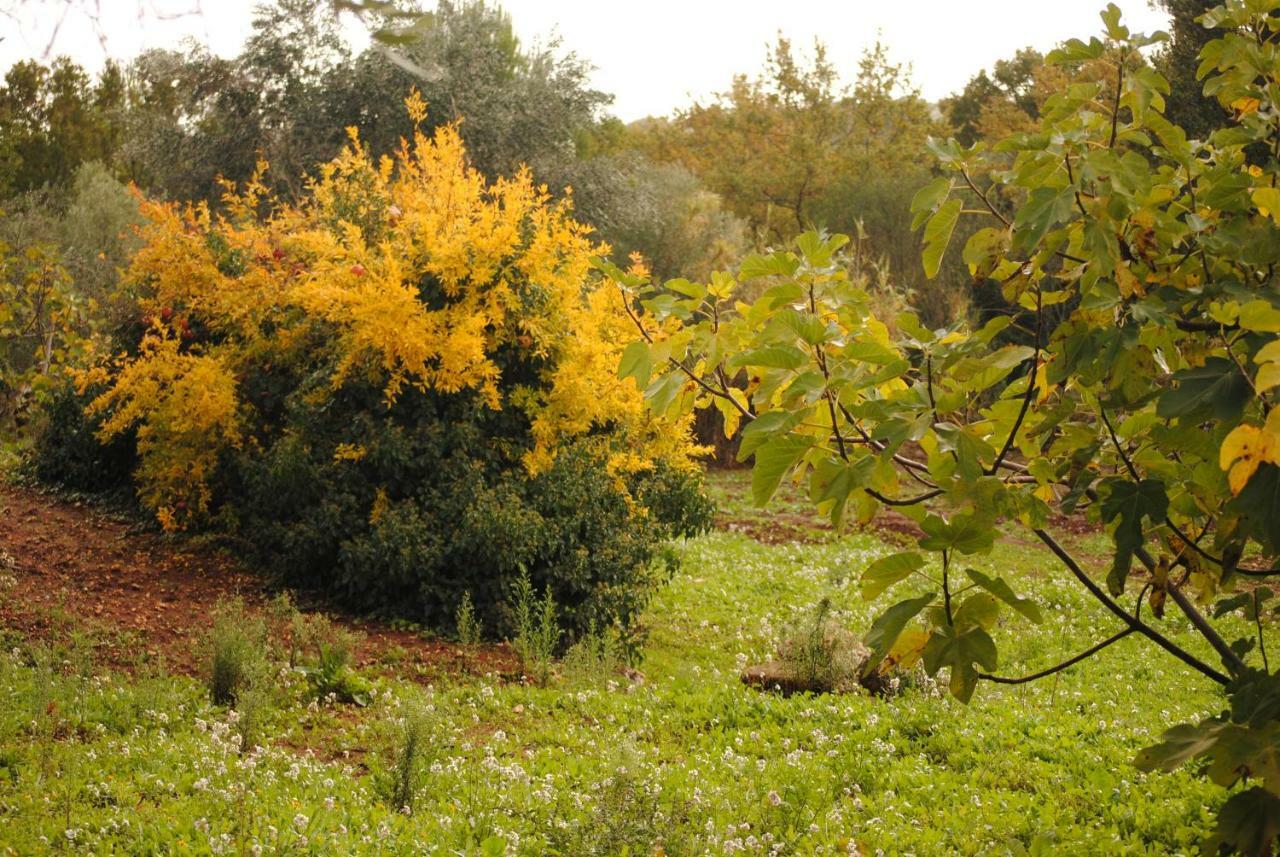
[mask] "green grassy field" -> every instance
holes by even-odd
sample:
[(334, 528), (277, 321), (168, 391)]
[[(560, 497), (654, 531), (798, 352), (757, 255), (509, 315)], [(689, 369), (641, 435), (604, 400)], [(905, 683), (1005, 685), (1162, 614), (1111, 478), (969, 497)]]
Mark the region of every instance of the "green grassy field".
[[(852, 582), (869, 561), (891, 549), (872, 535), (824, 536), (814, 543), (765, 545), (736, 533), (718, 532), (677, 545), (683, 566), (647, 612), (648, 642), (639, 675), (569, 664), (545, 689), (465, 673), (428, 687), (380, 673), (367, 708), (314, 701), (303, 678), (282, 669), (273, 706), (256, 727), (264, 745), (241, 753), (236, 713), (212, 706), (200, 682), (166, 675), (101, 674), (76, 641), (31, 647), (10, 633), (0, 663), (0, 853), (169, 854), (919, 854), (1194, 854), (1224, 793), (1189, 772), (1143, 776), (1129, 765), (1132, 755), (1169, 725), (1218, 711), (1221, 698), (1174, 660), (1132, 637), (1045, 682), (1011, 687), (984, 684), (966, 708), (920, 676), (894, 698), (847, 695), (781, 697), (744, 688), (737, 679), (741, 665), (769, 658), (789, 626), (826, 596), (842, 624), (861, 633), (879, 608), (912, 592), (909, 580), (869, 605)], [(1037, 546), (1006, 540), (976, 565), (1019, 581), (1046, 608), (1047, 622), (1038, 628), (1007, 618), (999, 631), (1003, 673), (1013, 675), (1047, 666), (1110, 633), (1114, 625)], [(423, 757), (411, 814), (398, 810), (389, 796), (407, 723), (418, 725)], [(1175, 638), (1203, 651), (1172, 617), (1164, 623)]]

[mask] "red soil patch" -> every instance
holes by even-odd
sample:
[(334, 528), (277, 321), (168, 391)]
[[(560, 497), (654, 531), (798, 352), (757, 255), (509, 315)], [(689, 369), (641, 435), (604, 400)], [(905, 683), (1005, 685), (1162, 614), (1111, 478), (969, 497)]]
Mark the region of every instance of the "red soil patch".
[[(808, 543), (826, 541), (836, 533), (829, 521), (814, 514), (810, 515), (785, 512), (761, 512), (753, 515), (736, 516), (720, 514), (715, 517), (714, 526), (720, 530), (740, 533), (758, 542), (769, 544)], [(851, 522), (846, 524), (845, 532), (871, 532), (894, 544), (912, 542), (924, 533), (914, 521), (894, 509), (881, 509), (873, 521), (863, 526)]]
[(774, 512), (736, 517), (731, 515), (717, 514), (714, 519), (714, 527), (719, 530), (740, 533), (755, 541), (771, 545), (823, 541), (831, 536), (833, 529), (829, 522), (804, 515)]
[[(264, 581), (223, 554), (190, 546), (156, 533), (141, 533), (90, 505), (67, 502), (33, 491), (0, 484), (0, 625), (33, 639), (51, 639), (71, 630), (102, 632), (99, 654), (109, 663), (125, 667), (138, 662), (139, 655), (162, 656), (169, 670), (194, 676), (201, 668), (199, 646), (219, 601), (238, 596), (253, 610), (269, 600)], [(459, 647), (372, 622), (334, 618), (364, 636), (356, 657), (361, 664), (385, 663), (397, 668), (414, 665), (408, 672), (426, 678), (465, 667), (474, 672), (510, 673), (517, 667), (513, 654), (504, 647), (482, 647), (464, 652)]]

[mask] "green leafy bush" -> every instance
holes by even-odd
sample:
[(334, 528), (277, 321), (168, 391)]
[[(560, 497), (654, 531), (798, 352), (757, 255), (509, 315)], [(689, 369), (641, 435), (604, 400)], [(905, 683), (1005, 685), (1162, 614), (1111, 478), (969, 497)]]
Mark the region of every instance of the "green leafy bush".
[(79, 394), (72, 383), (64, 382), (51, 389), (42, 409), (41, 422), (35, 436), (32, 460), (35, 476), (42, 481), (74, 490), (97, 492), (129, 485), (129, 475), (136, 463), (135, 445), (132, 436), (123, 436), (104, 444), (95, 436), (101, 420), (85, 415), (85, 406), (94, 394), (93, 389), (84, 395)]
[[(347, 608), (399, 616), (424, 626), (450, 631), (462, 594), (471, 592), (478, 622), (491, 637), (505, 633), (509, 594), (519, 568), (561, 605), (570, 634), (588, 623), (631, 625), (663, 571), (663, 540), (704, 527), (708, 516), (694, 477), (666, 471), (694, 469), (687, 421), (656, 420), (644, 407), (640, 388), (615, 372), (629, 321), (619, 293), (591, 269), (591, 258), (604, 249), (525, 173), (491, 185), (473, 170), (456, 127), (415, 134), (385, 169), (355, 138), (309, 188), (305, 203), (265, 197), (262, 183), (228, 191), (218, 212), (143, 200), (140, 245), (120, 286), (124, 306), (118, 347), (94, 350), (95, 363), (77, 373), (80, 385), (104, 384), (86, 411), (103, 419), (94, 436), (136, 440), (137, 463), (130, 473), (140, 500), (167, 531), (213, 527), (240, 538), (251, 558), (296, 586), (322, 591)], [(112, 186), (85, 173), (82, 209), (120, 222)], [(405, 102), (414, 123), (424, 122), (427, 108), (417, 92)], [(55, 424), (49, 451), (66, 447)], [(88, 424), (68, 424), (77, 443)]]
[(354, 671), (356, 650), (362, 638), (359, 633), (348, 630), (321, 613), (308, 614), (298, 611), (288, 593), (281, 593), (272, 600), (267, 611), (271, 619), (273, 649), (277, 656), (287, 661), (288, 667), (305, 677), (315, 699), (367, 705), (371, 686)]
[[(571, 640), (593, 623), (630, 629), (653, 591), (674, 567), (664, 541), (708, 530), (714, 510), (698, 473), (661, 465), (621, 481), (609, 473), (600, 450), (584, 443), (565, 449), (547, 470), (530, 476), (520, 463), (524, 424), (455, 403), (424, 401), (405, 418), (378, 420), (352, 412), (373, 405), (377, 391), (347, 391), (340, 412), (317, 412), (303, 402), (304, 394), (286, 396), (288, 380), (261, 376), (246, 379), (251, 395), (296, 429), (263, 446), (247, 446), (235, 455), (216, 494), (222, 503), (218, 525), (237, 534), (249, 559), (290, 585), (325, 593), (348, 608), (406, 618), (433, 628), (452, 628), (464, 594), (470, 593), (476, 637), (497, 638), (513, 630), (509, 620), (511, 591), (523, 566), (539, 591), (549, 587)], [(126, 486), (137, 459), (131, 435), (103, 443), (97, 435), (99, 420), (83, 413), (87, 399), (68, 384), (57, 388), (46, 409), (46, 425), (35, 441), (34, 470), (40, 480), (79, 490), (100, 491)], [(343, 443), (359, 443), (366, 452), (360, 461), (334, 460), (332, 449)]]
[(136, 332), (128, 329), (138, 321), (134, 295), (120, 284), (120, 270), (127, 268), (129, 260), (140, 244), (135, 229), (143, 224), (137, 198), (99, 162), (86, 162), (77, 169), (67, 195), (66, 210), (54, 233), (76, 293), (81, 299), (95, 302), (94, 325), (122, 347), (137, 342)]
[[(549, 469), (531, 477), (513, 456), (494, 456), (493, 447), (520, 450), (519, 438), (500, 434), (501, 420), (464, 409), (425, 401), (407, 419), (380, 421), (305, 413), (296, 404), (289, 420), (303, 428), (262, 451), (245, 452), (237, 462), (236, 508), (239, 530), (254, 558), (293, 585), (322, 589), (352, 608), (405, 617), (429, 627), (450, 628), (465, 593), (472, 594), (475, 621), (487, 637), (509, 632), (509, 599), (521, 568), (526, 568), (536, 589), (548, 589), (561, 609), (565, 630), (574, 636), (592, 622), (630, 626), (671, 565), (661, 548), (666, 538), (707, 528), (712, 513), (697, 476), (660, 467), (620, 487), (597, 452), (583, 444), (564, 450)], [(358, 441), (367, 452), (359, 462), (334, 461), (330, 451), (339, 443)], [(637, 515), (633, 502), (642, 503), (646, 513)]]
[(372, 685), (352, 671), (352, 650), (340, 640), (321, 644), (314, 665), (301, 668), (318, 699), (367, 705)]

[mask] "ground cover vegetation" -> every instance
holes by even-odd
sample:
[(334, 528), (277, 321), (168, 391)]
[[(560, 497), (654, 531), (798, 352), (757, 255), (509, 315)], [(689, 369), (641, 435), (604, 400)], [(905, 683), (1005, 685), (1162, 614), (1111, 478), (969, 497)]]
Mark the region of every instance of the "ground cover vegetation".
[[(1043, 683), (986, 688), (962, 708), (917, 666), (889, 697), (759, 693), (738, 680), (743, 665), (768, 659), (826, 598), (832, 622), (859, 634), (893, 599), (891, 592), (864, 601), (852, 573), (898, 549), (873, 533), (833, 537), (815, 515), (803, 540), (771, 546), (726, 530), (678, 543), (682, 572), (657, 594), (644, 615), (649, 637), (638, 672), (575, 646), (540, 685), (485, 666), (421, 674), (393, 648), (355, 671), (370, 685), (365, 706), (324, 699), (302, 670), (318, 662), (319, 643), (307, 643), (293, 658), (288, 613), (264, 610), (236, 628), (268, 634), (243, 671), (267, 675), (268, 698), (249, 711), (212, 703), (212, 654), (190, 674), (169, 674), (160, 660), (144, 657), (128, 671), (99, 666), (93, 654), (110, 641), (83, 633), (32, 641), (9, 638), (4, 657), (4, 762), (0, 776), (0, 840), (15, 854), (133, 851), (544, 854), (1051, 854), (1196, 854), (1225, 793), (1189, 769), (1143, 774), (1129, 760), (1169, 722), (1193, 719), (1220, 704), (1221, 695), (1162, 653), (1131, 638)], [(992, 631), (1008, 670), (1032, 673), (1089, 644), (1109, 615), (1035, 543), (1004, 539), (974, 567), (1024, 581), (1024, 594), (1045, 613), (1045, 638), (1034, 637), (1006, 615)], [(1169, 616), (1169, 637), (1205, 658), (1211, 653), (1185, 620)], [(720, 494), (750, 504), (748, 481), (734, 474), (713, 480)], [(1107, 540), (1098, 534), (1068, 539), (1081, 555), (1102, 556)], [(1247, 634), (1251, 622), (1238, 615), (1227, 620), (1228, 633)], [(229, 648), (236, 643), (212, 629), (193, 633)]]
[[(780, 34), (758, 75), (742, 74), (710, 102), (624, 127), (588, 83), (589, 68), (559, 44), (522, 46), (500, 8), (463, 1), (421, 11), (382, 3), (281, 0), (260, 9), (241, 54), (154, 50), (92, 78), (70, 59), (14, 64), (0, 87), (0, 468), (17, 483), (108, 496), (154, 537), (221, 550), (339, 616), (207, 587), (181, 648), (144, 622), (106, 623), (46, 612), (66, 591), (4, 604), (6, 717), (0, 723), (0, 841), (12, 851), (479, 853), (1271, 853), (1280, 831), (1280, 684), (1269, 666), (1280, 498), (1280, 302), (1272, 279), (1280, 251), (1280, 11), (1264, 0), (1169, 3), (1172, 36), (1131, 34), (1110, 5), (1101, 37), (1000, 60), (939, 106), (925, 103), (886, 45), (865, 52), (854, 81), (841, 81), (821, 42), (806, 53)], [(50, 560), (0, 553), (0, 599), (58, 577)], [(371, 25), (372, 47), (353, 56), (333, 23), (339, 6)], [(702, 475), (700, 440), (751, 474)], [(381, 617), (383, 633), (354, 633), (354, 615)]]

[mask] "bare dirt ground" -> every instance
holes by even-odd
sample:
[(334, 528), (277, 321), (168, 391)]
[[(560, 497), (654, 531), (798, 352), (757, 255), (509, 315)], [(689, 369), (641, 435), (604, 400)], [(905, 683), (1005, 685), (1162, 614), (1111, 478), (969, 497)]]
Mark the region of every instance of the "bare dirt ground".
[[(29, 639), (58, 640), (75, 633), (92, 642), (96, 659), (127, 669), (158, 660), (169, 670), (196, 676), (205, 658), (199, 647), (219, 603), (238, 597), (251, 609), (262, 610), (272, 596), (266, 581), (219, 551), (141, 529), (91, 503), (71, 501), (33, 489), (0, 483), (0, 629)], [(330, 617), (363, 636), (356, 658), (362, 666), (379, 664), (428, 680), (458, 670), (517, 675), (518, 660), (506, 646), (461, 647), (411, 630), (366, 620)], [(763, 543), (824, 540), (834, 535), (829, 523), (796, 500), (778, 509), (756, 510), (732, 502), (716, 519), (717, 529), (740, 532)], [(889, 510), (871, 525), (880, 536), (894, 542), (911, 540), (919, 531), (912, 520)]]
[[(802, 543), (824, 541), (837, 535), (834, 527), (825, 519), (813, 513), (799, 514), (788, 512), (767, 512), (754, 515), (717, 513), (714, 523), (716, 529), (740, 533), (756, 541), (768, 544)], [(923, 532), (915, 522), (894, 510), (881, 510), (874, 521), (862, 528), (850, 525), (849, 530), (865, 529), (894, 544), (911, 542)]]
[[(33, 639), (52, 639), (75, 631), (92, 638), (97, 658), (124, 668), (159, 658), (170, 671), (196, 675), (203, 660), (195, 642), (203, 637), (219, 602), (238, 596), (252, 609), (261, 609), (271, 597), (263, 580), (218, 552), (181, 544), (178, 540), (139, 530), (89, 504), (63, 500), (45, 493), (0, 483), (0, 627)], [(465, 666), (470, 671), (510, 673), (517, 667), (514, 655), (503, 646), (462, 650), (452, 644), (382, 624), (334, 617), (337, 621), (361, 633), (363, 639), (356, 656), (363, 665), (394, 662), (398, 667), (415, 666), (424, 679)]]

